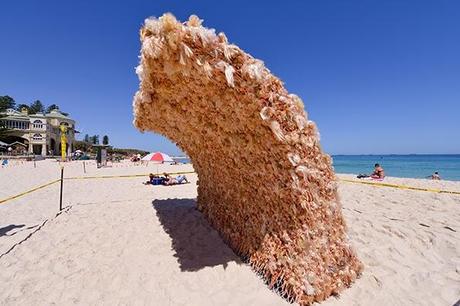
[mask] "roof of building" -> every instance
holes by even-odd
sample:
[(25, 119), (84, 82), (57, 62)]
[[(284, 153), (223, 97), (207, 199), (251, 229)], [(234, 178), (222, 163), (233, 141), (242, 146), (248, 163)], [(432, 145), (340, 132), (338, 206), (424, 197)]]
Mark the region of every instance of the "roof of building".
[(19, 120), (25, 120), (29, 118), (38, 118), (36, 117), (45, 118), (52, 118), (65, 119), (69, 121), (75, 122), (74, 120), (67, 116), (61, 113), (58, 109), (54, 109), (49, 113), (44, 114), (44, 113), (29, 114), (18, 111), (14, 109), (7, 109), (6, 111), (6, 115), (10, 117), (12, 117)]
[(13, 142), (8, 144), (4, 142), (0, 141), (0, 146), (4, 147), (8, 146), (19, 145), (26, 147), (28, 146), (26, 145), (25, 144), (18, 141)]
[(69, 118), (69, 117), (63, 114), (57, 109), (55, 109), (51, 110), (51, 112), (46, 114), (45, 117), (55, 118), (59, 118), (71, 120), (73, 120)]
[(8, 146), (19, 145), (26, 147), (27, 147), (27, 145), (18, 141), (15, 141), (15, 142), (8, 144)]
[(8, 109), (2, 114), (5, 114), (9, 117), (14, 117), (15, 119), (24, 120), (28, 120), (29, 116), (21, 112), (17, 111), (13, 109)]

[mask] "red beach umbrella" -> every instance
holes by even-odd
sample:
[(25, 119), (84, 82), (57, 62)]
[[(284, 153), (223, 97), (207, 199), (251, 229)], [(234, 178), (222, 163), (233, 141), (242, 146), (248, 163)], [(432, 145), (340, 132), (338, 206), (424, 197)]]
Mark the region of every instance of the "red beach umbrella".
[(146, 161), (160, 163), (173, 163), (174, 161), (170, 156), (164, 153), (160, 152), (153, 152), (148, 154), (141, 159), (142, 161)]

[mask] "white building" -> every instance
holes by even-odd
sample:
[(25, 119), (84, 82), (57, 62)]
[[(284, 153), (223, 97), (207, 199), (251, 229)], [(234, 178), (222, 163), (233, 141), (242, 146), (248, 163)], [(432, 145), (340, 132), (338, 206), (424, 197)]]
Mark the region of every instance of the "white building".
[(60, 138), (61, 134), (60, 129), (60, 125), (67, 125), (67, 130), (66, 136), (67, 138), (67, 154), (72, 153), (75, 140), (75, 133), (79, 133), (75, 129), (75, 121), (67, 116), (63, 115), (60, 111), (56, 109), (46, 114), (41, 113), (33, 114), (29, 114), (25, 108), (20, 112), (13, 109), (7, 109), (5, 115), (1, 120), (3, 126), (13, 130), (7, 136), (1, 139), (4, 143), (9, 143), (19, 142), (24, 144), (30, 154), (40, 155), (44, 156), (49, 155), (60, 155), (61, 149)]

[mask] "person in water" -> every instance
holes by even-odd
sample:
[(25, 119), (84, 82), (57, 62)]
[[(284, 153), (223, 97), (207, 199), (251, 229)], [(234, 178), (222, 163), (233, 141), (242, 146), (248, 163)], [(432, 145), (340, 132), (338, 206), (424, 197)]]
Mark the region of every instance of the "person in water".
[(441, 178), (438, 172), (434, 172), (431, 176), (431, 179), (434, 180), (441, 180)]
[(385, 177), (385, 173), (383, 168), (379, 165), (381, 164), (376, 163), (374, 166), (374, 171), (370, 176), (371, 178), (376, 179), (383, 179)]

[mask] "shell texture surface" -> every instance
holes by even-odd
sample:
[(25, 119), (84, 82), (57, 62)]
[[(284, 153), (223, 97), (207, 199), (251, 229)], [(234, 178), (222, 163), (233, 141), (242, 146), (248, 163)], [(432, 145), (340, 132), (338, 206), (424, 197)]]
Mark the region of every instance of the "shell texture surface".
[(348, 240), (337, 191), (336, 179), (329, 156), (322, 152), (316, 125), (308, 119), (300, 98), (287, 92), (282, 82), (265, 67), (263, 62), (252, 57), (233, 44), (229, 44), (225, 35), (202, 26), (202, 20), (193, 15), (183, 24), (170, 14), (166, 14), (158, 18), (148, 18), (140, 32), (142, 46), (139, 65), (136, 70), (140, 80), (140, 87), (134, 98), (134, 124), (139, 130), (156, 132), (169, 138), (190, 157), (199, 178), (197, 203), (198, 208), (231, 248), (239, 255), (247, 260), (254, 270), (261, 275), (268, 285), (289, 299), (303, 305), (322, 300), (345, 289), (359, 276), (362, 266)]

